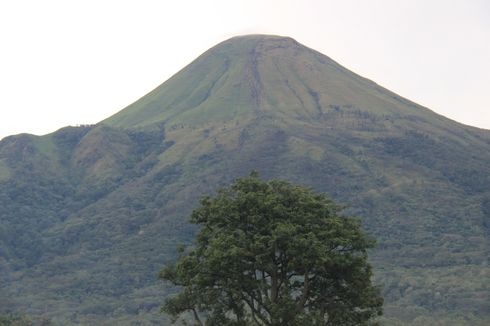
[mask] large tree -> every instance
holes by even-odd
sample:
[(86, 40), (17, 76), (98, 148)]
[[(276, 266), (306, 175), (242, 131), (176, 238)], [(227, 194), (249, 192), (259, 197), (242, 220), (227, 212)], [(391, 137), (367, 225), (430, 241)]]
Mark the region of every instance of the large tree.
[(176, 320), (180, 317), (197, 325), (370, 325), (375, 317), (382, 314), (382, 300), (378, 288), (371, 283), (372, 272), (367, 260), (367, 251), (375, 242), (361, 231), (360, 224), (356, 219), (341, 215), (342, 208), (324, 195), (315, 193), (308, 189), (279, 180), (263, 181), (253, 174), (249, 177), (237, 179), (231, 186), (221, 189), (214, 198), (205, 197), (191, 215), (191, 222), (201, 225), (194, 247), (182, 251), (178, 262), (161, 270), (160, 277), (180, 287), (178, 294), (166, 300), (162, 309)]

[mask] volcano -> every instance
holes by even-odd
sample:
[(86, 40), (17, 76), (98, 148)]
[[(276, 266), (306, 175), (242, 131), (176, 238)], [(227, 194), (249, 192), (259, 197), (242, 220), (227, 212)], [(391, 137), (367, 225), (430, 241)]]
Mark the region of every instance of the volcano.
[(7, 137), (0, 142), (0, 312), (10, 310), (48, 317), (63, 324), (131, 324), (160, 324), (168, 322), (157, 312), (165, 297), (175, 291), (157, 281), (156, 272), (176, 257), (176, 246), (192, 242), (196, 228), (187, 223), (187, 216), (203, 195), (212, 195), (217, 188), (256, 169), (263, 178), (281, 178), (324, 192), (348, 207), (346, 213), (360, 217), (366, 231), (378, 240), (378, 246), (370, 255), (378, 283), (383, 286), (386, 321), (392, 324), (441, 323), (484, 324), (490, 321), (488, 278), (490, 219), (490, 131), (459, 124), (410, 101), (343, 67), (328, 57), (289, 38), (269, 35), (249, 35), (232, 38), (213, 47), (156, 89), (121, 111), (95, 125), (63, 128), (51, 134), (39, 137), (25, 134)]

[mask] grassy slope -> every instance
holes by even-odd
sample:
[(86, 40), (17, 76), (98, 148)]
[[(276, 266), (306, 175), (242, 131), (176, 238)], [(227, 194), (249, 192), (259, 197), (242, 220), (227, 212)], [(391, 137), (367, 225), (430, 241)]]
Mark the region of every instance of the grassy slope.
[(235, 38), (212, 49), (167, 82), (129, 107), (95, 127), (68, 128), (44, 137), (23, 136), (4, 140), (0, 145), (0, 208), (4, 233), (28, 230), (32, 236), (22, 240), (2, 236), (4, 252), (0, 253), (0, 269), (6, 270), (0, 281), (12, 307), (28, 307), (35, 315), (45, 310), (56, 320), (86, 323), (108, 319), (121, 324), (126, 320), (160, 320), (154, 313), (163, 295), (169, 291), (155, 281), (155, 272), (167, 261), (173, 259), (175, 246), (192, 238), (193, 228), (185, 224), (185, 217), (201, 196), (256, 168), (264, 177), (281, 177), (325, 191), (352, 207), (351, 212), (361, 217), (366, 228), (381, 241), (372, 258), (379, 281), (385, 285), (387, 317), (417, 324), (441, 319), (447, 314), (455, 324), (472, 324), (489, 318), (487, 275), (488, 240), (490, 207), (490, 132), (458, 124), (406, 100), (343, 68), (328, 58), (303, 47), (290, 39), (260, 36)]

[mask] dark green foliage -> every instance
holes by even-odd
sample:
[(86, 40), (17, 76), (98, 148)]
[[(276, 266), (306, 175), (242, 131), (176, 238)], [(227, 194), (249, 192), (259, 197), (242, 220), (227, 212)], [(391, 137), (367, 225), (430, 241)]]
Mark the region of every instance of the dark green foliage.
[(179, 294), (166, 300), (163, 310), (175, 318), (187, 312), (194, 313), (197, 322), (209, 325), (367, 325), (375, 317), (381, 315), (382, 299), (377, 288), (371, 284), (372, 271), (367, 261), (367, 249), (372, 247), (375, 242), (362, 233), (359, 223), (355, 219), (339, 215), (340, 208), (325, 196), (283, 181), (274, 180), (266, 182), (253, 175), (248, 178), (237, 179), (231, 187), (221, 189), (216, 197), (202, 199), (200, 207), (192, 211), (191, 222), (201, 226), (194, 248), (181, 256), (175, 265), (170, 265), (161, 271), (159, 277), (183, 288)]

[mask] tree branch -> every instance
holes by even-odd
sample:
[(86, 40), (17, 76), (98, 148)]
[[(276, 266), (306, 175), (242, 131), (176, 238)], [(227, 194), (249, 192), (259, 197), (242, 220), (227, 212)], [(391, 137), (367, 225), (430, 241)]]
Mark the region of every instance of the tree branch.
[[(252, 304), (250, 302), (246, 297), (243, 297), (244, 302), (249, 306), (254, 315), (255, 315), (266, 325), (272, 325), (262, 313)], [(254, 318), (256, 321), (258, 320), (254, 317)]]
[(297, 309), (301, 311), (304, 310), (305, 305), (308, 298), (309, 293), (310, 289), (310, 280), (309, 275), (308, 277), (309, 272), (306, 272), (304, 278), (304, 283), (303, 292), (300, 299), (297, 304)]
[(193, 307), (192, 309), (194, 317), (196, 321), (200, 326), (204, 326), (203, 322), (201, 321), (197, 312), (195, 308)]

